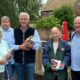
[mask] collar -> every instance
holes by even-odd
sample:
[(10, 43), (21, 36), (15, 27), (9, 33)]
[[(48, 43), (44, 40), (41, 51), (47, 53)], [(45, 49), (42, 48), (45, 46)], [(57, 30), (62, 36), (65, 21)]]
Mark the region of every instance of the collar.
[(12, 28), (10, 27), (6, 30), (5, 30), (1, 27), (0, 29), (3, 31), (9, 31), (7, 32), (12, 31)]

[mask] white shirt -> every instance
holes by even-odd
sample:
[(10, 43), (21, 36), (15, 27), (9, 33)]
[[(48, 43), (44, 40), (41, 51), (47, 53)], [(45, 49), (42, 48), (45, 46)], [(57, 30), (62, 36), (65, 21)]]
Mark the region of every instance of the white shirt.
[(53, 42), (53, 45), (54, 53), (55, 55), (58, 47), (58, 42)]
[[(5, 59), (7, 54), (8, 54), (9, 48), (7, 42), (5, 40), (1, 40), (0, 45), (0, 60), (1, 60)], [(1, 65), (0, 63), (0, 73), (5, 71), (5, 64), (3, 64)]]

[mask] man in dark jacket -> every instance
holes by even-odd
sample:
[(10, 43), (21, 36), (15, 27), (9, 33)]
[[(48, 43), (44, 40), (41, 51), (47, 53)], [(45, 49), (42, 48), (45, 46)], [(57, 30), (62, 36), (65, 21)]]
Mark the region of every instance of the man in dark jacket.
[[(34, 28), (29, 27), (29, 18), (30, 18), (28, 13), (22, 12), (21, 12), (19, 16), (19, 18), (20, 26), (14, 30), (15, 44), (17, 45), (21, 45), (19, 50), (15, 51), (14, 53), (14, 57), (16, 70), (17, 72), (18, 80), (34, 80), (34, 76), (35, 64), (35, 53), (36, 49), (40, 48), (41, 47), (41, 43), (39, 35), (37, 31), (38, 30), (32, 29)], [(31, 36), (32, 36), (33, 36), (32, 39), (33, 40), (26, 39)], [(27, 77), (26, 79), (24, 78)]]
[(67, 68), (69, 64), (70, 60), (70, 46), (67, 44), (68, 43), (62, 40), (61, 39), (61, 34), (58, 28), (57, 27), (53, 27), (51, 30), (51, 35), (50, 33), (51, 38), (45, 45), (43, 49), (43, 64), (45, 69), (44, 76), (44, 80), (67, 80), (67, 76), (68, 72), (67, 74)]

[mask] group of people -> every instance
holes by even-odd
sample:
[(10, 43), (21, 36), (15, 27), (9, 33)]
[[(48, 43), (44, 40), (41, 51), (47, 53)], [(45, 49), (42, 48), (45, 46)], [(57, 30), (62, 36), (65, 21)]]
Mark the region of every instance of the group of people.
[(75, 31), (72, 33), (71, 37), (71, 41), (70, 43), (66, 42), (65, 41), (61, 39), (61, 34), (60, 30), (56, 27), (53, 27), (50, 32), (50, 40), (48, 41), (47, 42), (44, 47), (43, 50), (43, 64), (45, 69), (44, 76), (44, 80), (68, 80), (68, 66), (71, 66), (71, 74), (72, 80), (80, 80), (80, 59), (79, 61), (80, 57), (80, 16), (77, 16), (74, 20), (74, 27)]
[[(0, 38), (0, 80), (4, 80), (5, 71), (6, 71), (8, 80), (14, 80), (14, 68), (15, 66), (15, 70), (17, 75), (17, 80), (34, 80), (34, 76), (35, 64), (35, 55), (36, 49), (40, 48), (41, 46), (41, 41), (38, 33), (37, 30), (30, 27), (29, 26), (29, 21), (30, 17), (28, 13), (22, 12), (21, 12), (19, 16), (19, 21), (20, 23), (18, 28), (17, 26), (17, 28), (13, 30), (10, 25), (10, 18), (7, 16), (5, 16), (1, 17), (1, 22), (0, 33), (1, 31)], [(33, 43), (28, 39), (27, 38), (31, 36), (33, 36)]]
[[(17, 71), (15, 72), (17, 76), (17, 80), (34, 80), (35, 62), (35, 58), (36, 50), (40, 48), (41, 46), (41, 42), (39, 34), (37, 30), (29, 26), (29, 22), (30, 18), (29, 14), (25, 12), (21, 12), (19, 15), (19, 26), (15, 28), (16, 29), (11, 28), (10, 19), (8, 16), (5, 16), (1, 17), (0, 37), (0, 80), (4, 80), (5, 74), (5, 70), (7, 75), (7, 80), (15, 80), (14, 75), (14, 71)], [(74, 28), (75, 30), (73, 34), (71, 35), (73, 36), (71, 41), (71, 45), (70, 45), (65, 41), (61, 39), (61, 34), (60, 30), (56, 27), (53, 27), (50, 31), (50, 38), (46, 43), (43, 49), (42, 62), (44, 66), (45, 71), (44, 74), (44, 79), (42, 80), (67, 80), (68, 76), (67, 69), (69, 65), (71, 65), (72, 79), (73, 80), (79, 80), (80, 72), (79, 56), (80, 56), (79, 52), (80, 48), (79, 49), (80, 43), (80, 16), (79, 16), (74, 19)], [(32, 37), (32, 40), (30, 40), (30, 37)]]

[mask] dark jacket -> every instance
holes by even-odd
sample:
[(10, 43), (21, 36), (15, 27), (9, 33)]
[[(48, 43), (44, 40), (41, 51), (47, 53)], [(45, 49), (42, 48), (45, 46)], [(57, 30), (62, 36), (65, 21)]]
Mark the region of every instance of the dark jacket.
[[(20, 50), (14, 51), (14, 59), (16, 62), (25, 64), (30, 63), (34, 63), (35, 61), (35, 50), (31, 49), (32, 50), (26, 51)], [(23, 32), (22, 32), (20, 28), (21, 27), (17, 28), (14, 30), (15, 44), (17, 45), (21, 45), (23, 42), (23, 38), (25, 40), (27, 38), (32, 35), (34, 35), (34, 31), (36, 31), (34, 29), (29, 27), (24, 34)]]
[[(45, 45), (43, 49), (43, 63), (45, 70), (44, 76), (45, 80), (56, 80), (54, 79), (57, 74), (57, 78), (58, 76), (60, 80), (66, 80), (67, 78), (67, 67), (69, 64), (71, 56), (70, 53), (70, 47), (67, 43), (67, 42), (60, 40), (59, 45), (57, 50), (56, 55), (54, 54), (53, 45), (53, 41), (49, 40)], [(63, 70), (55, 71), (51, 70), (51, 59), (54, 59), (61, 60), (62, 63), (65, 63), (65, 68)]]

